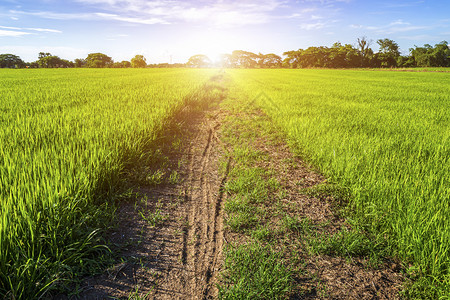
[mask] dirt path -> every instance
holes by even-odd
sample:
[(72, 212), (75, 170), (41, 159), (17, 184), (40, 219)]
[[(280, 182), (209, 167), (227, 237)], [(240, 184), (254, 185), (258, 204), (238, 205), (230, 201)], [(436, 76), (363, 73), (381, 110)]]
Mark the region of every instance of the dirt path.
[(226, 179), (226, 174), (219, 173), (219, 160), (223, 151), (216, 133), (220, 126), (217, 108), (210, 108), (202, 112), (188, 106), (182, 112), (175, 135), (168, 138), (170, 142), (163, 146), (162, 153), (167, 153), (169, 158), (164, 171), (166, 175), (170, 175), (170, 183), (155, 186), (145, 185), (136, 190), (139, 196), (137, 204), (132, 201), (121, 206), (117, 211), (118, 227), (111, 235), (113, 242), (121, 246), (120, 257), (124, 260), (110, 268), (107, 273), (87, 279), (81, 288), (82, 292), (77, 296), (82, 299), (111, 299), (147, 296), (150, 299), (208, 299), (217, 297), (216, 281), (221, 261), (223, 234), (222, 187)]
[[(173, 236), (172, 239), (163, 238), (163, 243), (168, 243), (174, 245), (166, 249), (172, 252), (171, 259), (160, 261), (160, 268), (167, 270), (158, 283), (155, 294), (160, 299), (173, 299), (174, 297), (200, 299), (216, 295), (214, 285), (219, 265), (223, 242), (222, 197), (221, 187), (226, 177), (218, 173), (219, 168), (218, 161), (221, 154), (216, 137), (213, 123), (208, 121), (197, 124), (194, 129), (194, 134), (186, 155), (187, 165), (182, 171), (182, 176), (184, 180), (179, 187), (175, 187), (184, 198), (185, 202), (172, 212), (172, 219), (167, 225), (173, 229), (167, 236)], [(181, 234), (174, 233), (181, 229)], [(167, 256), (167, 252), (163, 255)]]

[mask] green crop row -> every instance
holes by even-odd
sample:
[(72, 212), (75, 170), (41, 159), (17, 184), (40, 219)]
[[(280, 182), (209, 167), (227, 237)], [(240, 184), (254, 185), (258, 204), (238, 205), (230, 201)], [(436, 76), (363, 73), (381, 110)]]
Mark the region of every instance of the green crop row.
[(444, 297), (450, 294), (450, 73), (390, 72), (352, 70), (230, 70), (229, 72), (238, 88), (252, 100), (253, 105), (260, 106), (285, 133), (294, 150), (312, 162), (332, 181), (351, 191), (352, 197), (349, 207), (353, 218), (368, 230), (387, 238), (397, 249), (397, 255), (409, 265), (409, 273), (416, 282), (411, 295), (421, 297)]
[(187, 96), (195, 92), (211, 75), (213, 71), (189, 70), (72, 70), (56, 69), (52, 70), (2, 70), (0, 76), (0, 296), (15, 299), (41, 297), (52, 285), (77, 274), (87, 264), (96, 262), (88, 259), (101, 253), (99, 246), (94, 242), (95, 228), (110, 212), (111, 201), (120, 192), (124, 168), (132, 164), (153, 141), (174, 113), (183, 106)]

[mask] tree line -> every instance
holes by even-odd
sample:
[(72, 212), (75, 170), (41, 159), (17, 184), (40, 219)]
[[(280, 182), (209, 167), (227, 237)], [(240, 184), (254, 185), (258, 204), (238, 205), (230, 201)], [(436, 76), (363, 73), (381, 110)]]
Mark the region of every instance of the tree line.
[(375, 52), (371, 47), (373, 42), (365, 37), (360, 37), (355, 45), (335, 43), (330, 47), (323, 46), (287, 51), (283, 53), (284, 58), (276, 54), (271, 53), (267, 54), (257, 53), (240, 50), (236, 50), (229, 54), (223, 54), (218, 61), (212, 61), (206, 55), (198, 54), (193, 56), (185, 63), (170, 64), (166, 63), (158, 64), (147, 64), (144, 55), (137, 55), (129, 61), (114, 62), (112, 58), (102, 53), (91, 53), (84, 59), (76, 59), (72, 62), (41, 51), (36, 62), (26, 63), (17, 56), (12, 54), (0, 54), (0, 68), (7, 68), (91, 68), (138, 68), (151, 67), (156, 68), (179, 67), (187, 67), (204, 68), (209, 67), (232, 68), (385, 68), (408, 67), (450, 67), (450, 49), (446, 40), (433, 46), (426, 44), (421, 47), (415, 46), (409, 49), (409, 55), (401, 55), (398, 44), (390, 39), (380, 39), (376, 41), (379, 49)]
[(404, 68), (415, 67), (450, 67), (450, 49), (448, 43), (444, 41), (433, 46), (427, 44), (422, 47), (415, 46), (414, 48), (409, 48), (409, 55), (401, 55), (398, 44), (390, 39), (380, 39), (375, 42), (379, 48), (375, 53), (370, 46), (372, 42), (364, 38), (358, 38), (356, 46), (348, 44), (335, 43), (332, 47), (310, 47), (306, 49), (300, 49), (283, 53), (286, 57), (283, 62), (284, 67), (297, 68), (315, 68), (319, 67), (330, 68), (393, 68), (400, 67)]
[(102, 53), (91, 53), (84, 59), (75, 59), (73, 62), (68, 60), (63, 59), (50, 53), (40, 52), (38, 56), (38, 60), (30, 63), (26, 63), (18, 56), (11, 54), (0, 54), (0, 68), (80, 68), (84, 67), (89, 68), (128, 68), (132, 67), (137, 68), (142, 68), (147, 67), (146, 58), (142, 55), (137, 55), (129, 61), (114, 62), (112, 58)]

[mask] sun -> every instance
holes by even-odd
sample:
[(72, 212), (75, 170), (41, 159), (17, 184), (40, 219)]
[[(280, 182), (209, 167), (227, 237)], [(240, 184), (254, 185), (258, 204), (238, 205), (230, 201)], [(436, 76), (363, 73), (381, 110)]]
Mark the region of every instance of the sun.
[(220, 62), (222, 54), (230, 53), (234, 50), (237, 50), (241, 48), (243, 44), (238, 34), (239, 33), (233, 33), (229, 31), (211, 30), (207, 30), (198, 32), (191, 36), (191, 42), (190, 40), (191, 49), (186, 49), (186, 51), (190, 51), (193, 55), (197, 54), (201, 54), (205, 55), (210, 59), (213, 64)]

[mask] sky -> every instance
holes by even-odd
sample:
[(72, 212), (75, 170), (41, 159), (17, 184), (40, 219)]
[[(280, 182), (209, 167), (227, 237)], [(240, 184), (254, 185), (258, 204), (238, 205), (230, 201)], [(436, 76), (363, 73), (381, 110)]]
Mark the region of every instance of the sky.
[(413, 45), (435, 44), (445, 40), (450, 41), (450, 0), (411, 1), (407, 0), (306, 0), (295, 1), (279, 0), (196, 0), (151, 0), (0, 0), (0, 53), (10, 53), (20, 56), (26, 63), (37, 60), (39, 52), (49, 52), (64, 59), (86, 58), (89, 53), (99, 52), (107, 54), (116, 61), (129, 60), (137, 54), (144, 55), (149, 63), (167, 63), (186, 62), (191, 55), (204, 54), (215, 60), (222, 53), (230, 53), (234, 50), (243, 50), (258, 53), (274, 53), (279, 55), (288, 50), (304, 49), (310, 46), (330, 46), (334, 43), (355, 44), (358, 37), (365, 37), (372, 42), (371, 47), (377, 52), (376, 40), (383, 38), (392, 39), (399, 44), (403, 54), (407, 54)]

